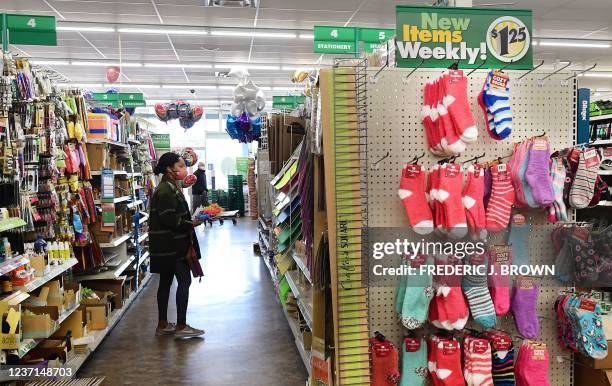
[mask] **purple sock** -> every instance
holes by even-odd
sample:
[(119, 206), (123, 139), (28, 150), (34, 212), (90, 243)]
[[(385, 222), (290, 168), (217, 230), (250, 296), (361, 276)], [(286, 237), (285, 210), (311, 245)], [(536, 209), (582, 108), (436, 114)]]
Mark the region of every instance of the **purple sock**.
[(483, 179), (484, 185), (484, 205), (485, 209), (487, 208), (489, 201), (492, 189), (492, 174), (490, 170), (490, 168), (486, 168), (484, 172), (484, 181)]
[(530, 144), (529, 151), (529, 158), (525, 173), (525, 177), (531, 189), (534, 200), (541, 207), (546, 207), (554, 202), (554, 193), (550, 176), (550, 151), (547, 139), (537, 138)]
[(536, 279), (529, 277), (519, 277), (515, 279), (511, 299), (511, 308), (519, 334), (526, 338), (533, 339), (538, 338), (540, 329), (537, 311), (538, 285), (533, 281)]

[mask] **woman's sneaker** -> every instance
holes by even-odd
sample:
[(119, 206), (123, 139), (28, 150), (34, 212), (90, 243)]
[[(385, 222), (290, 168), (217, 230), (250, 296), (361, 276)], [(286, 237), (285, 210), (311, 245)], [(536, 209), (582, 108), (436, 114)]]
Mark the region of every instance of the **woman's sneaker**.
[(164, 328), (157, 327), (156, 330), (156, 336), (174, 335), (176, 331), (176, 324), (174, 323), (168, 323), (166, 327)]
[(182, 338), (197, 337), (205, 334), (204, 330), (197, 329), (192, 327), (188, 325), (186, 325), (186, 327), (180, 330), (175, 330), (174, 337), (178, 339)]

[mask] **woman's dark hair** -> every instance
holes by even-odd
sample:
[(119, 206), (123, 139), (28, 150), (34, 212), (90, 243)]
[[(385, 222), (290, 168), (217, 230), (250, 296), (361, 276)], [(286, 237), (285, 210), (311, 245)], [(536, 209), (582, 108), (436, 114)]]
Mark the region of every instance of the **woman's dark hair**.
[(157, 162), (154, 172), (156, 175), (165, 173), (168, 167), (172, 167), (176, 162), (178, 162), (181, 157), (177, 153), (171, 152), (167, 152), (162, 155)]

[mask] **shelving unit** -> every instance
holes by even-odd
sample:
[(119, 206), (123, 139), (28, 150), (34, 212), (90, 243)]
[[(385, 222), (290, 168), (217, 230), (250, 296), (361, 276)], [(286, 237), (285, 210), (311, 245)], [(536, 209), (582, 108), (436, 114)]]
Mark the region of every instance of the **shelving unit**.
[(116, 247), (125, 242), (133, 236), (133, 234), (131, 233), (127, 233), (123, 235), (118, 237), (107, 243), (101, 243), (98, 245), (102, 248), (112, 248)]
[(149, 237), (149, 233), (147, 232), (143, 234), (137, 239), (138, 243), (142, 243), (144, 241)]
[(612, 170), (600, 170), (602, 169), (598, 170), (598, 174), (603, 176), (607, 176), (612, 175)]
[(80, 275), (76, 277), (78, 281), (96, 280), (109, 279), (115, 279), (121, 276), (126, 269), (131, 266), (136, 259), (136, 256), (132, 255), (125, 260), (123, 260), (116, 266), (112, 267), (108, 267), (109, 269), (96, 274), (86, 275)]
[(87, 141), (87, 143), (92, 144), (106, 144), (117, 147), (123, 148), (127, 148), (128, 146), (127, 144), (121, 143), (119, 142), (106, 139), (92, 139)]
[[(120, 196), (122, 197), (117, 197), (113, 199), (113, 203), (118, 204), (116, 203), (120, 203), (131, 200), (133, 198), (130, 196)], [(98, 205), (102, 203), (102, 201), (100, 200), (95, 200), (94, 203)], [(128, 205), (129, 207), (129, 204)]]
[(29, 259), (27, 256), (23, 255), (19, 255), (19, 256), (8, 259), (4, 262), (0, 264), (0, 275), (4, 275), (10, 272), (18, 267), (23, 265), (29, 263)]
[(298, 278), (299, 273), (296, 271), (287, 271), (285, 277), (293, 294), (297, 300), (298, 307), (308, 327), (312, 330), (313, 326), (312, 309), (312, 289), (299, 283)]
[(20, 289), (30, 292), (35, 290), (46, 283), (52, 280), (77, 264), (78, 260), (76, 258), (72, 258), (64, 262), (60, 265), (57, 265), (51, 268), (48, 273), (41, 277), (39, 277), (28, 283)]
[[(128, 172), (120, 170), (113, 170), (113, 175), (116, 176), (123, 176), (127, 175), (129, 176)], [(102, 171), (98, 170), (94, 171), (91, 171), (91, 175), (94, 176), (100, 176), (102, 173)]]

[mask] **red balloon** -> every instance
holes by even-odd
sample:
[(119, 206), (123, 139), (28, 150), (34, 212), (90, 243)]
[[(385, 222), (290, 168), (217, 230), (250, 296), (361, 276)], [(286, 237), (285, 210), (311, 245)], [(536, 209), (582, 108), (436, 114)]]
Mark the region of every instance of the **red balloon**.
[(111, 66), (106, 68), (106, 78), (109, 84), (110, 83), (115, 83), (119, 78), (121, 71), (120, 73), (120, 68), (116, 66)]

